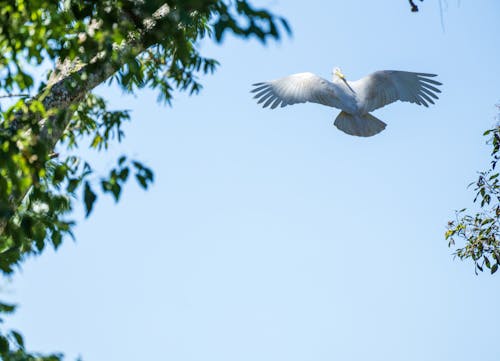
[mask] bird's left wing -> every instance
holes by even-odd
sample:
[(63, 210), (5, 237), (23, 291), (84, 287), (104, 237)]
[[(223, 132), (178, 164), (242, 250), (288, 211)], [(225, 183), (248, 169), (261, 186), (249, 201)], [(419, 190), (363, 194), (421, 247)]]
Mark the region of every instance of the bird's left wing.
[(334, 107), (338, 107), (340, 103), (336, 93), (340, 91), (338, 86), (312, 73), (305, 72), (292, 75), (272, 81), (253, 84), (255, 88), (251, 91), (257, 94), (253, 97), (258, 99), (258, 104), (263, 103), (264, 108), (269, 106), (273, 109), (281, 105), (281, 107), (298, 103), (312, 102)]
[(359, 108), (366, 112), (370, 112), (391, 103), (399, 100), (414, 103), (428, 107), (428, 103), (434, 104), (434, 100), (438, 99), (437, 93), (442, 92), (436, 87), (443, 84), (430, 78), (435, 77), (435, 74), (407, 72), (401, 71), (386, 70), (373, 73), (357, 81), (349, 83), (357, 95)]

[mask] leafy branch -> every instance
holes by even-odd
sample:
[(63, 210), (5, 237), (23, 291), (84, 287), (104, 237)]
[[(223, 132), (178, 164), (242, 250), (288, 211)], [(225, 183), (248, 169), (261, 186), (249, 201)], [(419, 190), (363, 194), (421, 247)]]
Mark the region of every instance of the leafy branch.
[(489, 136), (488, 144), (492, 145), (490, 169), (479, 173), (478, 180), (468, 186), (474, 186), (475, 197), (473, 201), (479, 205), (480, 211), (473, 215), (467, 214), (465, 209), (456, 212), (456, 218), (448, 223), (447, 230), (445, 234), (449, 247), (455, 247), (458, 241), (463, 242), (463, 246), (456, 249), (454, 255), (462, 260), (471, 259), (474, 263), (476, 274), (487, 268), (493, 275), (500, 266), (500, 175), (496, 169), (497, 164), (500, 158), (500, 124), (495, 127), (485, 132), (483, 136)]

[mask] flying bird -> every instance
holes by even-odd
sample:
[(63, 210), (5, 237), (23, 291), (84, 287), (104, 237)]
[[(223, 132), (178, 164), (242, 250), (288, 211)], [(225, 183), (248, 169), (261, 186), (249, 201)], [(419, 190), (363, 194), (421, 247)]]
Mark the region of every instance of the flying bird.
[(334, 68), (333, 73), (333, 80), (329, 81), (310, 72), (299, 73), (275, 80), (253, 84), (254, 88), (251, 92), (256, 93), (254, 98), (258, 99), (259, 104), (263, 103), (264, 108), (269, 107), (273, 109), (279, 106), (283, 107), (299, 103), (312, 102), (340, 109), (340, 113), (335, 120), (334, 125), (340, 130), (351, 135), (365, 137), (373, 136), (385, 129), (386, 124), (369, 113), (373, 111), (398, 100), (428, 107), (429, 103), (433, 104), (439, 97), (435, 94), (441, 92), (436, 86), (443, 85), (439, 82), (432, 79), (437, 74), (420, 73), (390, 70), (377, 71), (357, 81), (347, 81), (344, 75), (339, 68)]

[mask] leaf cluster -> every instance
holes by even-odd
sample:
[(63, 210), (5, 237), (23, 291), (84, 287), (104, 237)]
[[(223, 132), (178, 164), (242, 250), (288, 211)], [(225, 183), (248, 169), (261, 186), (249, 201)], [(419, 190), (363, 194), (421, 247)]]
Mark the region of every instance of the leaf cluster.
[[(89, 146), (97, 151), (106, 151), (111, 141), (120, 142), (124, 136), (122, 124), (131, 120), (128, 110), (109, 110), (106, 100), (86, 90), (101, 67), (110, 67), (116, 71), (108, 83), (115, 83), (123, 92), (132, 94), (145, 87), (156, 90), (159, 101), (171, 104), (174, 89), (194, 94), (201, 90), (199, 75), (214, 72), (218, 64), (216, 60), (204, 57), (199, 50), (199, 41), (208, 36), (220, 41), (227, 30), (242, 38), (254, 36), (262, 41), (280, 38), (279, 28), (289, 31), (287, 22), (265, 10), (254, 9), (247, 1), (190, 0), (186, 1), (128, 0), (70, 0), (58, 1), (36, 0), (0, 0), (0, 88), (9, 93), (22, 91), (33, 92), (38, 83), (36, 94), (7, 107), (0, 112), (0, 240), (0, 271), (10, 273), (25, 255), (41, 253), (47, 242), (57, 248), (66, 235), (71, 235), (72, 221), (68, 219), (76, 201), (81, 201), (89, 216), (98, 197), (97, 187), (118, 201), (131, 172), (141, 187), (147, 188), (153, 180), (153, 172), (139, 161), (120, 157), (117, 167), (104, 176), (95, 175), (91, 164), (78, 157), (77, 149), (90, 138)], [(48, 63), (54, 68), (41, 81), (35, 82), (34, 71)], [(54, 83), (65, 81), (67, 92), (55, 93)], [(170, 10), (162, 17), (156, 14), (162, 7)], [(62, 123), (65, 127), (60, 136), (54, 137)], [(78, 95), (66, 101), (69, 93)], [(58, 149), (54, 148), (54, 139), (59, 141)]]
[(455, 247), (457, 240), (463, 242), (463, 246), (456, 248), (454, 255), (461, 259), (471, 259), (474, 263), (476, 274), (487, 268), (491, 274), (496, 272), (500, 266), (500, 178), (496, 166), (500, 157), (500, 125), (485, 132), (484, 135), (489, 137), (488, 143), (492, 145), (490, 169), (479, 173), (477, 181), (468, 185), (474, 187), (475, 196), (473, 201), (480, 206), (480, 211), (474, 214), (467, 214), (466, 208), (456, 212), (456, 219), (449, 222), (445, 236), (450, 247)]

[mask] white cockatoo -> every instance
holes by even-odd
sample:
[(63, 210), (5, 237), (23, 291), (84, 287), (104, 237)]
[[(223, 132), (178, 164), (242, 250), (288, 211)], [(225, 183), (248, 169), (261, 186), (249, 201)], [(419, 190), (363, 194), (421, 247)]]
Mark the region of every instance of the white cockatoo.
[(337, 108), (341, 110), (334, 123), (337, 128), (350, 135), (365, 137), (373, 136), (385, 129), (386, 124), (369, 113), (388, 104), (399, 100), (414, 103), (428, 107), (428, 103), (434, 104), (434, 99), (438, 99), (437, 93), (441, 92), (436, 86), (442, 85), (439, 81), (433, 80), (434, 74), (389, 70), (377, 71), (357, 81), (347, 81), (344, 75), (339, 68), (334, 68), (333, 73), (333, 80), (329, 81), (310, 72), (299, 73), (275, 80), (253, 84), (255, 96), (265, 109), (268, 105), (272, 109), (298, 103), (311, 102)]

